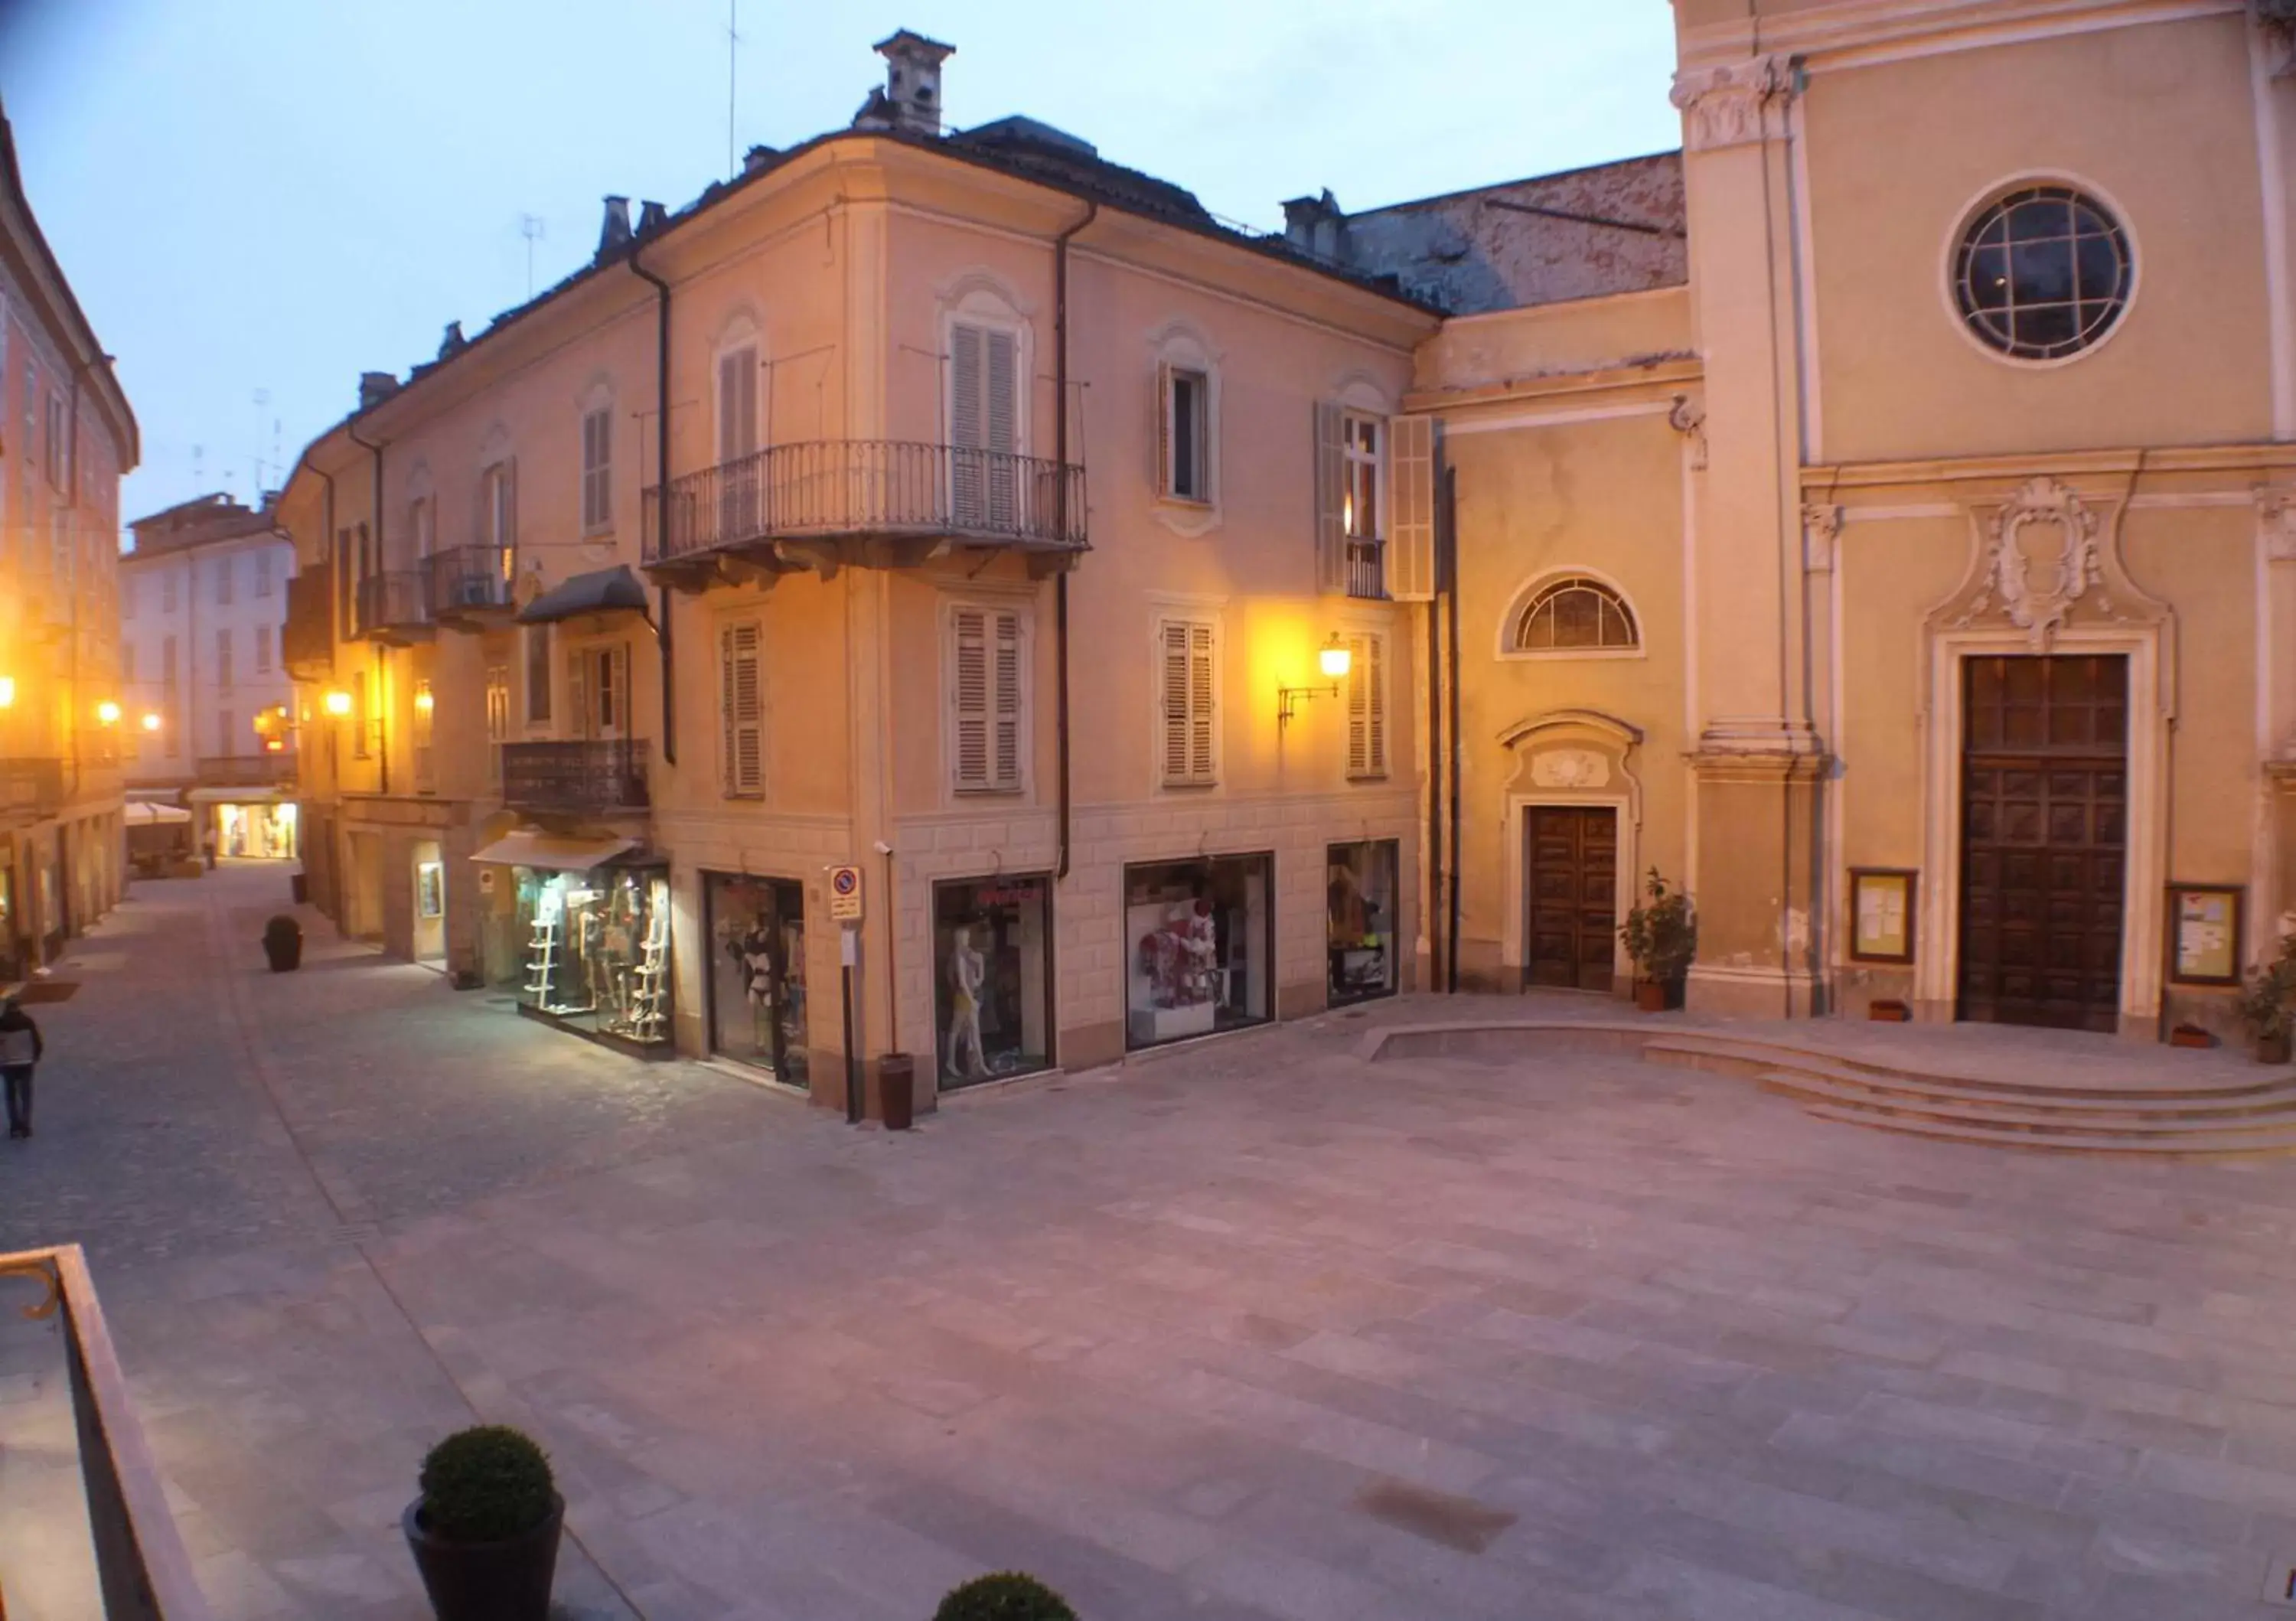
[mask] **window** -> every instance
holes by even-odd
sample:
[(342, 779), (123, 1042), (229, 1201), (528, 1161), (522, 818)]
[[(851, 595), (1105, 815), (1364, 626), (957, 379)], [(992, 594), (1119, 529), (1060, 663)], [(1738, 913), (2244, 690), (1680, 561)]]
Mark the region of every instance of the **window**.
[(1387, 597), (1384, 575), (1386, 418), (1326, 400), (1315, 406), (1317, 588), (1324, 592), (1376, 600)]
[(761, 651), (761, 627), (753, 620), (724, 626), (720, 634), (722, 749), (721, 753), (721, 789), (726, 798), (759, 798), (763, 793)]
[(1217, 782), (1216, 666), (1217, 630), (1212, 622), (1168, 619), (1159, 625), (1160, 700), (1161, 709), (1161, 780), (1167, 787), (1207, 786)]
[(1514, 642), (1516, 650), (1535, 652), (1572, 651), (1632, 650), (1640, 647), (1638, 629), (1632, 611), (1618, 592), (1600, 581), (1582, 577), (1571, 577), (1553, 582), (1537, 592), (1517, 623)]
[(1983, 209), (1964, 233), (1955, 261), (1954, 293), (1967, 330), (1986, 346), (2015, 358), (2038, 361), (2071, 356), (2100, 340), (2119, 322), (2133, 287), (2134, 262), (2126, 232), (2104, 205), (2067, 186), (2038, 184), (2012, 192)]
[(131, 574), (123, 574), (119, 581), (120, 616), (123, 620), (132, 620), (135, 618), (136, 609), (138, 577)]
[(611, 475), (611, 415), (610, 407), (601, 407), (586, 413), (581, 421), (582, 453), (581, 509), (584, 533), (595, 534), (612, 528)]
[(427, 790), (435, 786), (434, 715), (435, 699), (432, 683), (429, 678), (420, 678), (413, 684), (411, 743), (414, 774), (418, 789)]
[(1171, 499), (1207, 504), (1212, 501), (1210, 470), (1210, 381), (1205, 371), (1166, 364), (1160, 366), (1162, 409), (1160, 427), (1163, 477), (1161, 494)]
[[(718, 360), (717, 408), (718, 460), (720, 463), (738, 462), (758, 449), (758, 355), (755, 346), (747, 344), (721, 352)], [(586, 418), (586, 475), (589, 464), (587, 432)]]
[(51, 487), (61, 490), (67, 487), (68, 471), (66, 464), (68, 433), (65, 400), (59, 393), (51, 389), (45, 398), (46, 420), (43, 446), (45, 474)]
[(1384, 636), (1376, 633), (1355, 633), (1345, 637), (1350, 658), (1345, 685), (1348, 723), (1347, 773), (1351, 779), (1382, 779), (1388, 775), (1387, 698), (1384, 663)]
[[(423, 495), (410, 502), (408, 515), (408, 531), (413, 542), (414, 555), (418, 563), (426, 563), (435, 552), (435, 498)], [(264, 594), (259, 585), (258, 594)]]
[(550, 627), (546, 624), (529, 626), (526, 631), (526, 717), (529, 725), (547, 725), (552, 717)]
[(272, 671), (273, 646), (273, 627), (266, 625), (254, 627), (254, 667), (257, 674), (268, 674)]
[(270, 550), (266, 549), (254, 553), (255, 577), (254, 594), (260, 599), (273, 594), (274, 557)]
[(1023, 700), (1026, 666), (1022, 614), (1015, 609), (958, 606), (950, 610), (950, 699), (953, 725), (952, 783), (957, 792), (1018, 792), (1023, 788), (1023, 762), (1027, 741)]
[(506, 459), (486, 469), (481, 477), (480, 522), (485, 544), (507, 552), (516, 544), (515, 479), (514, 463)]
[(368, 672), (361, 671), (354, 675), (350, 684), (353, 708), (351, 718), (354, 758), (364, 759), (370, 757)]
[(1011, 530), (1018, 520), (1019, 376), (1019, 334), (1013, 331), (959, 321), (950, 331), (950, 491), (955, 519), (960, 528)]
[(1345, 462), (1342, 520), (1345, 534), (1352, 540), (1376, 540), (1382, 536), (1380, 498), (1381, 464), (1381, 423), (1379, 418), (1350, 412), (1342, 418), (1342, 441)]
[(234, 602), (234, 577), (235, 571), (235, 558), (226, 553), (214, 559), (215, 582), (215, 601), (217, 606), (228, 606)]
[(510, 667), (506, 665), (498, 664), (487, 667), (485, 674), (485, 713), (488, 743), (488, 780), (490, 786), (498, 786), (500, 778), (500, 746), (509, 736), (511, 707), (510, 690)]
[(162, 677), (165, 702), (172, 709), (177, 680), (177, 638), (171, 634), (165, 637), (162, 643)]
[(164, 614), (174, 614), (177, 610), (177, 578), (176, 570), (171, 566), (162, 573), (162, 593), (161, 610)]
[(75, 572), (75, 549), (69, 509), (58, 507), (52, 512), (51, 538), (51, 585), (58, 590), (68, 593), (72, 589)]
[(234, 756), (239, 752), (234, 714), (232, 710), (226, 709), (217, 712), (217, 749), (218, 755), (226, 757)]
[(592, 646), (573, 650), (569, 653), (570, 712), (579, 720), (585, 738), (617, 739), (626, 734), (628, 704), (627, 646), (618, 644)]
[(215, 632), (216, 683), (218, 686), (226, 687), (234, 685), (233, 665), (233, 637), (231, 629), (224, 628)]

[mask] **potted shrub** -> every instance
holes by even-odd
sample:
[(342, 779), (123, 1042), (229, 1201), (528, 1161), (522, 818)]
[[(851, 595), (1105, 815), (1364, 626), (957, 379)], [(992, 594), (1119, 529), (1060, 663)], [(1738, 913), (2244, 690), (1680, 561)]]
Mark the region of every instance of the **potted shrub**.
[(290, 971), (299, 968), (302, 945), (302, 931), (296, 919), (284, 914), (272, 916), (266, 923), (262, 938), (262, 946), (272, 970), (275, 972)]
[(2276, 958), (2248, 978), (2234, 1003), (2234, 1011), (2251, 1034), (2259, 1062), (2284, 1065), (2291, 1060), (2292, 1033), (2296, 1033), (2296, 935), (2284, 937)]
[(451, 1435), (433, 1447), (421, 1468), (421, 1495), (404, 1511), (402, 1527), (438, 1621), (547, 1621), (564, 1505), (542, 1449), (521, 1431), (504, 1426), (475, 1426)]
[(964, 1584), (945, 1596), (935, 1613), (934, 1621), (1079, 1621), (1075, 1611), (1062, 1597), (1031, 1576), (1015, 1572), (990, 1574)]
[(1648, 1012), (1681, 1006), (1684, 980), (1696, 953), (1696, 924), (1691, 899), (1684, 891), (1669, 887), (1654, 866), (1648, 871), (1644, 900), (1631, 910), (1619, 935), (1636, 967), (1636, 997), (1637, 1007)]

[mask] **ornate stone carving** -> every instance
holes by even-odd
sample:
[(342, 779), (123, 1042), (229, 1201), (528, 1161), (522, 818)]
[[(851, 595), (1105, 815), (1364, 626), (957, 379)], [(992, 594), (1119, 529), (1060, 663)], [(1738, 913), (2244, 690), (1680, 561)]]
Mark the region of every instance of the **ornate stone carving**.
[(1670, 425), (1689, 441), (1690, 465), (1693, 471), (1702, 471), (1708, 466), (1708, 448), (1705, 432), (1705, 412), (1702, 405), (1685, 394), (1675, 397), (1669, 418)]
[(1589, 749), (1562, 749), (1544, 750), (1534, 755), (1531, 763), (1531, 782), (1537, 787), (1586, 790), (1603, 789), (1610, 781), (1610, 762), (1601, 754)]
[(2282, 487), (2259, 487), (2253, 491), (2258, 514), (2259, 541), (2267, 561), (2274, 562), (2296, 561), (2296, 489)]
[[(2072, 488), (2046, 475), (2030, 480), (1985, 523), (1984, 588), (1955, 624), (1962, 628), (1995, 611), (2005, 615), (2013, 624), (2029, 633), (2035, 651), (2046, 652), (2075, 604), (2104, 582), (2098, 519)], [(2100, 589), (2096, 605), (2108, 618), (2118, 618), (2109, 594)]]
[(1804, 504), (1802, 512), (1806, 569), (1811, 572), (1830, 572), (1833, 569), (1835, 552), (1844, 518), (1844, 509), (1837, 504), (1812, 503)]
[(1765, 54), (1742, 61), (1677, 72), (1669, 99), (1685, 116), (1685, 142), (1691, 151), (1702, 151), (1755, 143), (1782, 132), (1782, 119), (1772, 115), (1792, 97), (1794, 70), (1784, 57)]

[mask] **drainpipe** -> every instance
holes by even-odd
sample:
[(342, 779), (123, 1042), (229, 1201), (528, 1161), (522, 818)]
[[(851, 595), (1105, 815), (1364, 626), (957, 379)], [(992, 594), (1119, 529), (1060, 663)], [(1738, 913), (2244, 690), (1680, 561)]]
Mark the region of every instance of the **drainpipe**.
[(1423, 928), (1431, 946), (1428, 989), (1442, 985), (1447, 957), (1439, 907), (1445, 892), (1443, 863), (1446, 847), (1443, 824), (1444, 717), (1443, 666), (1439, 636), (1440, 614), (1439, 553), (1437, 590), (1425, 607), (1425, 653), (1429, 704), (1427, 721), (1429, 771), (1427, 813), (1429, 882)]
[[(354, 421), (346, 421), (345, 432), (351, 442), (369, 451), (372, 458), (371, 503), (373, 543), (378, 580), (388, 573), (383, 524), (383, 446), (363, 439), (357, 431)], [(386, 798), (390, 794), (390, 733), (387, 683), (378, 681), (373, 707), (379, 730), (378, 748), (380, 794)], [(379, 667), (388, 673), (387, 650), (377, 654)]]
[(1439, 516), (1441, 557), (1439, 578), (1447, 606), (1447, 654), (1446, 677), (1449, 707), (1449, 740), (1451, 747), (1448, 775), (1449, 845), (1453, 862), (1447, 919), (1447, 989), (1455, 994), (1459, 988), (1458, 954), (1462, 913), (1460, 692), (1456, 517), (1456, 469), (1444, 469)]
[[(1055, 511), (1062, 543), (1069, 534), (1069, 486), (1067, 480), (1069, 428), (1069, 361), (1068, 321), (1069, 253), (1071, 239), (1093, 223), (1100, 210), (1098, 201), (1087, 201), (1085, 214), (1054, 239), (1055, 305)], [(1055, 879), (1063, 881), (1070, 872), (1072, 812), (1069, 628), (1070, 568), (1064, 567), (1056, 577), (1056, 716), (1058, 765), (1058, 858)]]
[[(657, 544), (666, 544), (670, 531), (671, 502), (668, 419), (670, 379), (671, 284), (644, 267), (639, 259), (644, 243), (633, 244), (627, 261), (633, 273), (657, 290)], [(666, 584), (660, 586), (657, 640), (660, 673), (661, 751), (666, 765), (676, 765), (674, 699), (672, 590)]]

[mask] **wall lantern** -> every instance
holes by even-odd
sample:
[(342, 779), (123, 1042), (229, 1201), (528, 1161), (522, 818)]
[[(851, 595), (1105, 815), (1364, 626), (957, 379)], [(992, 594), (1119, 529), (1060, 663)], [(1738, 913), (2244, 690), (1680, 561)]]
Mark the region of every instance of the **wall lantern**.
[(146, 712), (142, 718), (142, 727), (148, 733), (156, 733), (160, 731), (162, 724), (160, 716), (156, 712)]
[(413, 700), (414, 708), (420, 713), (428, 716), (434, 710), (434, 694), (426, 688), (415, 693)]
[(118, 702), (107, 700), (98, 703), (95, 709), (96, 718), (101, 725), (108, 727), (118, 725), (123, 716), (121, 707)]
[(15, 698), (15, 682), (12, 676), (0, 675), (0, 709), (12, 707)]
[(1300, 700), (1322, 695), (1339, 696), (1341, 684), (1351, 669), (1351, 652), (1335, 632), (1317, 653), (1318, 670), (1328, 680), (1328, 686), (1279, 686), (1279, 730), (1295, 717), (1297, 702)]
[(328, 715), (339, 718), (349, 716), (352, 709), (351, 695), (346, 691), (338, 689), (327, 692), (324, 700), (324, 708)]

